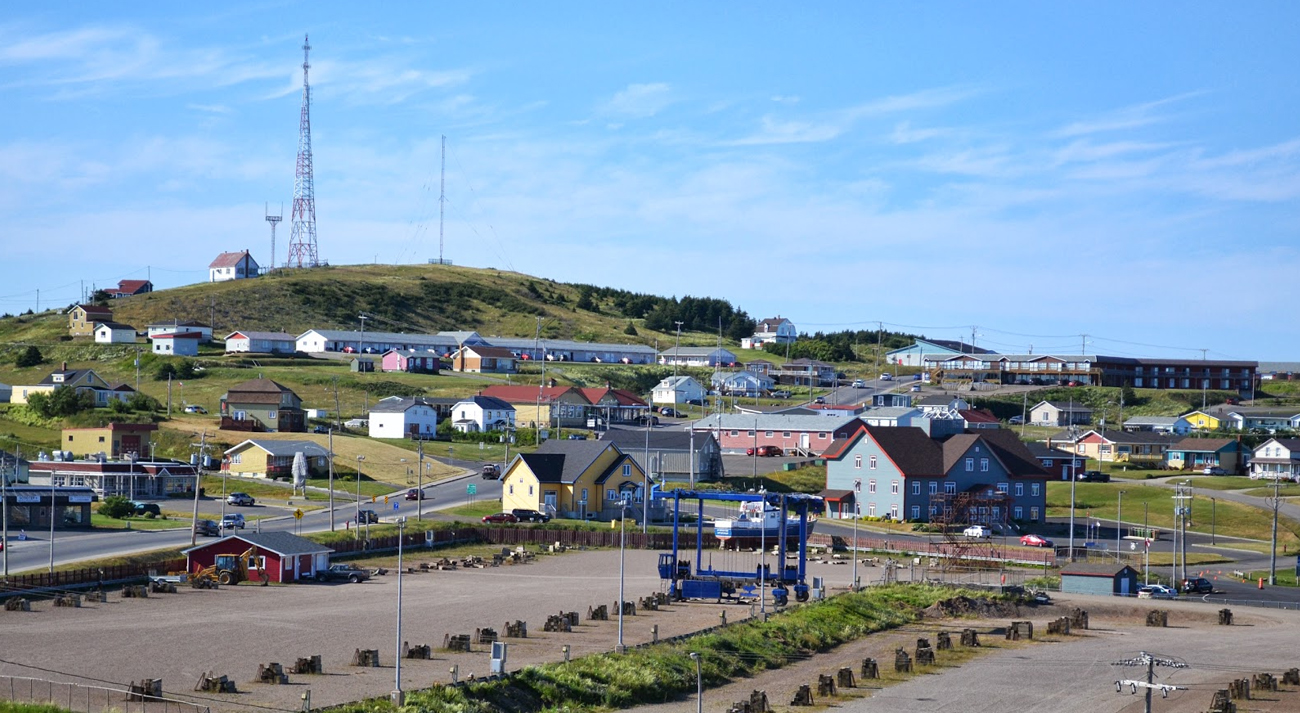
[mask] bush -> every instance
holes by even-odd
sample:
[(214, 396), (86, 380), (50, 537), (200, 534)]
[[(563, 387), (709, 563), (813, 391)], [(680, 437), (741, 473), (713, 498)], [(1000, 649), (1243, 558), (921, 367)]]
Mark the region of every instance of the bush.
[(154, 512), (148, 511), (144, 513), (143, 517), (151, 520), (157, 517)]
[(33, 346), (29, 346), (19, 354), (15, 362), (16, 366), (21, 367), (26, 367), (37, 366), (43, 362), (43, 356), (37, 347)]
[(29, 394), (27, 406), (33, 411), (44, 418), (54, 418), (71, 416), (94, 408), (94, 397), (90, 392), (78, 393), (73, 387), (61, 386), (48, 393)]
[(128, 498), (121, 496), (110, 496), (105, 498), (98, 509), (98, 514), (115, 519), (123, 519), (134, 513), (134, 507)]

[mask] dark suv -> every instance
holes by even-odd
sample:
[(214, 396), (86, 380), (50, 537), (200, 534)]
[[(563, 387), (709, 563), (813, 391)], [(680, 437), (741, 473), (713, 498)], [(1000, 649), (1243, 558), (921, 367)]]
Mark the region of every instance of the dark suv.
[(550, 516), (538, 511), (529, 509), (514, 509), (510, 512), (517, 518), (519, 522), (537, 522), (546, 523), (551, 519)]
[(1196, 577), (1184, 580), (1182, 584), (1182, 591), (1192, 593), (1211, 593), (1214, 591), (1212, 583), (1207, 579), (1203, 577)]
[(1109, 475), (1099, 470), (1087, 470), (1077, 475), (1078, 482), (1087, 482), (1106, 483), (1110, 481)]

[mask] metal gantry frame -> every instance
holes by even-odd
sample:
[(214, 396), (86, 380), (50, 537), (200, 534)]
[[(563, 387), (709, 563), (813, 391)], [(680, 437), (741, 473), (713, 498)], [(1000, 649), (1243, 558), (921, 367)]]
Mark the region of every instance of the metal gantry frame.
[[(677, 598), (718, 599), (734, 594), (737, 584), (770, 583), (774, 586), (773, 595), (778, 604), (784, 604), (790, 595), (786, 587), (792, 588), (797, 601), (807, 601), (811, 590), (806, 581), (807, 565), (808, 518), (810, 511), (821, 509), (822, 498), (801, 494), (758, 493), (722, 493), (676, 490), (666, 493), (657, 490), (651, 495), (657, 499), (673, 499), (673, 541), (671, 553), (661, 554), (659, 560), (659, 576), (670, 583), (669, 593)], [(788, 535), (776, 537), (778, 566), (775, 573), (764, 563), (751, 570), (732, 570), (716, 568), (704, 560), (704, 504), (705, 500), (734, 503), (761, 502), (778, 507), (783, 530), (791, 512), (800, 516), (796, 547), (791, 548)], [(694, 501), (696, 519), (694, 564), (682, 558), (682, 500)], [(798, 551), (794, 565), (787, 564), (787, 554)]]

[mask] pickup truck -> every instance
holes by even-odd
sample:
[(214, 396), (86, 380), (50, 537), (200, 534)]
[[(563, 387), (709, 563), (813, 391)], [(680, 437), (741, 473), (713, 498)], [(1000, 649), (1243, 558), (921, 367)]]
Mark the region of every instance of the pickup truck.
[(346, 563), (332, 564), (328, 569), (317, 571), (316, 578), (317, 582), (338, 581), (345, 581), (353, 583), (358, 583), (369, 579), (371, 575), (368, 571)]

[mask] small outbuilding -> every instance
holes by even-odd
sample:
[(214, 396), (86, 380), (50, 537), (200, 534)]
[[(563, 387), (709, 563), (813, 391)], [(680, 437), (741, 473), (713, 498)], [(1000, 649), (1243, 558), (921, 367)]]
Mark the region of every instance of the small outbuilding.
[(1106, 564), (1071, 564), (1061, 569), (1061, 592), (1066, 593), (1125, 596), (1137, 596), (1139, 573), (1129, 565)]
[(218, 555), (241, 555), (253, 546), (257, 547), (257, 560), (248, 562), (249, 570), (266, 570), (270, 582), (294, 582), (314, 579), (317, 572), (329, 569), (329, 556), (334, 550), (305, 538), (285, 532), (265, 532), (261, 533), (234, 534), (183, 551), (187, 558), (187, 571), (192, 573), (214, 564)]

